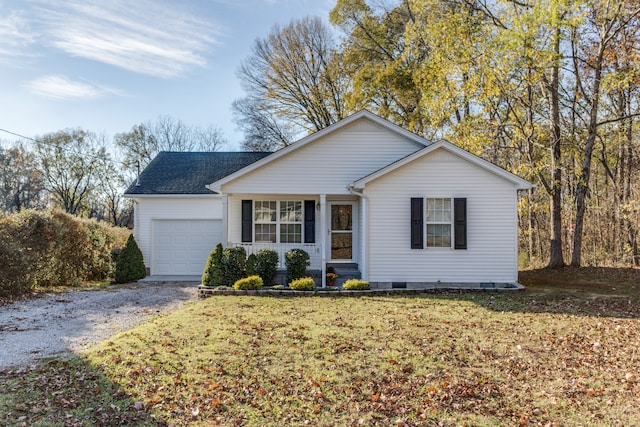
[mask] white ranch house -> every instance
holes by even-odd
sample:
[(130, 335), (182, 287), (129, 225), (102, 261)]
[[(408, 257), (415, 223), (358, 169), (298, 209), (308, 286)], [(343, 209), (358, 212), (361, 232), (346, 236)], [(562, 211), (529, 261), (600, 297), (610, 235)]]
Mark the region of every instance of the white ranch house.
[(310, 254), (312, 268), (324, 277), (328, 264), (370, 281), (373, 288), (409, 287), (418, 288), (431, 284), (482, 283), (505, 284), (517, 282), (518, 245), (517, 191), (532, 188), (531, 183), (446, 141), (430, 142), (367, 111), (361, 111), (274, 153), (160, 153), (126, 192), (126, 196), (135, 199), (135, 237), (141, 249), (150, 275), (165, 278), (201, 275), (208, 255), (219, 241), (226, 247), (242, 245), (249, 254), (263, 248), (276, 249), (283, 264), (285, 251), (300, 247)]

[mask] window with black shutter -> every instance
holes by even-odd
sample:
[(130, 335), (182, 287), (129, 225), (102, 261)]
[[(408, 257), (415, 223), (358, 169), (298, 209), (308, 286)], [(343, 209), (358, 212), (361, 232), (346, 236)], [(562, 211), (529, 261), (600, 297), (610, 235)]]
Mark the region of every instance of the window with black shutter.
[(454, 249), (467, 249), (467, 215), (466, 198), (454, 198)]
[(315, 243), (315, 206), (316, 202), (313, 200), (304, 200), (304, 243)]
[(252, 234), (253, 224), (252, 226), (253, 207), (252, 200), (242, 200), (242, 211), (241, 215), (242, 229), (242, 237), (241, 235), (242, 242), (252, 242), (253, 238)]
[(411, 198), (411, 249), (424, 249), (423, 236), (423, 198)]

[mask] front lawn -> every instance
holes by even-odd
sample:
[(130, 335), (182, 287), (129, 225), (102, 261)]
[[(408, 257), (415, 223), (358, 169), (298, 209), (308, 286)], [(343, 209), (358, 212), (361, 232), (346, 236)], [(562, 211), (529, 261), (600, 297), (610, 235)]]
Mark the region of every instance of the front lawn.
[(382, 425), (633, 425), (640, 417), (640, 294), (634, 280), (618, 283), (619, 293), (605, 287), (531, 286), (527, 291), (511, 293), (449, 293), (404, 297), (328, 298), (212, 297), (111, 339), (70, 362), (53, 361), (22, 373), (8, 373), (0, 378), (0, 389), (8, 391), (0, 396), (0, 425), (164, 425)]

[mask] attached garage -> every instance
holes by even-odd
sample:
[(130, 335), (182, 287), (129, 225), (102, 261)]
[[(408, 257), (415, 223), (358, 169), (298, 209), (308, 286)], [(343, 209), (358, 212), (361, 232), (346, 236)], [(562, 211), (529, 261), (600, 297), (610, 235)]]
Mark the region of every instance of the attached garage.
[(157, 219), (152, 221), (152, 236), (151, 275), (160, 276), (178, 276), (201, 275), (205, 266), (208, 256), (218, 242), (222, 241), (222, 220), (179, 220)]

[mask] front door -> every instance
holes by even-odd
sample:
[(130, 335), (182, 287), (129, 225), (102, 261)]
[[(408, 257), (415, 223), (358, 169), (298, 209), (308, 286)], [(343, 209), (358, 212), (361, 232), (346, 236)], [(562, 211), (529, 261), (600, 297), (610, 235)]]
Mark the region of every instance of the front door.
[(353, 261), (353, 256), (354, 238), (353, 234), (354, 226), (354, 203), (350, 202), (334, 202), (330, 204), (330, 259), (336, 261)]

